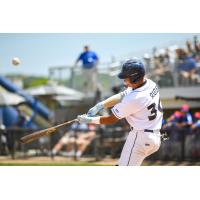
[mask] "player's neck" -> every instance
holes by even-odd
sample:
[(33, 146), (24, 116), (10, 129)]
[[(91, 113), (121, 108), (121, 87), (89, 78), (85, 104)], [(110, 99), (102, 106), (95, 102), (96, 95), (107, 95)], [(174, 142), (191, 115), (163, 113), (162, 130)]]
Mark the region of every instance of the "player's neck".
[(137, 89), (145, 85), (147, 81), (148, 80), (144, 79), (139, 83), (135, 84), (134, 83), (132, 87), (134, 91), (136, 89)]

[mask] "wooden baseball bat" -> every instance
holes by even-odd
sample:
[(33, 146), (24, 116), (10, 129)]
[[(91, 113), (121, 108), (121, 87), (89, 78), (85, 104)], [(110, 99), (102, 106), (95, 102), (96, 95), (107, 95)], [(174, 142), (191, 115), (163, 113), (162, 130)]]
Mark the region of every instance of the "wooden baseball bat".
[(27, 135), (21, 138), (20, 137), (20, 141), (22, 144), (29, 143), (41, 137), (46, 136), (53, 133), (54, 132), (59, 128), (60, 128), (71, 123), (79, 121), (76, 119), (69, 121), (63, 123), (49, 128), (34, 132), (34, 133)]

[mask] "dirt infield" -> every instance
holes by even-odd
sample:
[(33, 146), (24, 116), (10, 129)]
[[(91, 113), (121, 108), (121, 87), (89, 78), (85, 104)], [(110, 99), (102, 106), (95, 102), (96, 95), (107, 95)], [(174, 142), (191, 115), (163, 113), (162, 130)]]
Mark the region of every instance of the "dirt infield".
[[(97, 161), (93, 158), (81, 158), (80, 160), (76, 161), (72, 158), (68, 158), (59, 156), (55, 157), (53, 160), (49, 157), (38, 157), (40, 156), (35, 157), (23, 158), (12, 159), (9, 157), (4, 156), (0, 156), (0, 166), (115, 166), (117, 162), (117, 159), (106, 158), (99, 161)], [(143, 162), (142, 166), (200, 166), (200, 161), (198, 162), (192, 162), (184, 161), (186, 162), (168, 161), (149, 161), (147, 160)]]
[(59, 156), (57, 156), (53, 159), (52, 159), (49, 157), (35, 157), (23, 158), (12, 159), (8, 157), (2, 156), (0, 158), (0, 166), (2, 165), (6, 166), (5, 165), (11, 166), (9, 165), (14, 165), (18, 166), (18, 165), (41, 166), (112, 166), (116, 164), (118, 160), (114, 159), (109, 159), (109, 158), (98, 161), (94, 160), (94, 158), (81, 158), (81, 159), (77, 161), (72, 158), (68, 158)]

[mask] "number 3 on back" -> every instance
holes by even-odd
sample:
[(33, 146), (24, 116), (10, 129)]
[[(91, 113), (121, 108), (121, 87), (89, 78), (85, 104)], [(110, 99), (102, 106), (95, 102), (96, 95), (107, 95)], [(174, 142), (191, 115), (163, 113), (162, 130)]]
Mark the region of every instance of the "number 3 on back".
[[(147, 107), (148, 111), (149, 109), (151, 113), (150, 117), (149, 115), (148, 117), (150, 121), (155, 119), (157, 115), (156, 105), (157, 104), (153, 103)], [(158, 106), (158, 110), (161, 112), (163, 112), (163, 110), (161, 106), (161, 102), (159, 98)]]

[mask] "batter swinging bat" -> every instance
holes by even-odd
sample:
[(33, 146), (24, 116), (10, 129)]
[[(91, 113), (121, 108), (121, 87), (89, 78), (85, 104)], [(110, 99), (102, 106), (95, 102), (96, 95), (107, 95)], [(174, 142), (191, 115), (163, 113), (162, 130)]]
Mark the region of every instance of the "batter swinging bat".
[(74, 120), (68, 121), (58, 125), (42, 130), (38, 131), (28, 135), (24, 136), (25, 137), (20, 138), (20, 141), (22, 144), (29, 143), (43, 136), (46, 136), (56, 131), (57, 129), (69, 124), (73, 122), (77, 122), (79, 120), (75, 119)]

